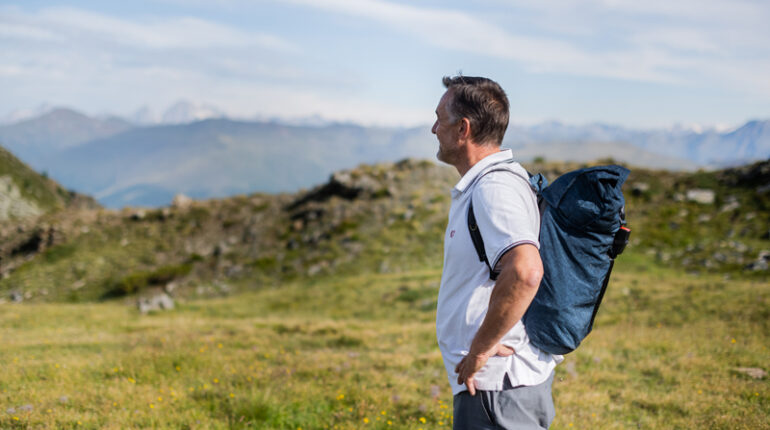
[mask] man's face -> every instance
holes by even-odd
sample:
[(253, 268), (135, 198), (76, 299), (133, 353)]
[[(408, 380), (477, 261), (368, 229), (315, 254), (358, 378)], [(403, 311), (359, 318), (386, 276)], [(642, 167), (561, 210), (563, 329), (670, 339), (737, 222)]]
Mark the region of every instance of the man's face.
[(458, 120), (451, 115), (449, 111), (449, 105), (452, 99), (451, 91), (447, 90), (440, 100), (436, 110), (436, 114), (437, 118), (432, 128), (432, 133), (436, 135), (439, 142), (439, 148), (437, 152), (437, 158), (441, 161), (454, 166), (455, 162), (459, 159), (460, 149), (458, 144), (459, 136)]

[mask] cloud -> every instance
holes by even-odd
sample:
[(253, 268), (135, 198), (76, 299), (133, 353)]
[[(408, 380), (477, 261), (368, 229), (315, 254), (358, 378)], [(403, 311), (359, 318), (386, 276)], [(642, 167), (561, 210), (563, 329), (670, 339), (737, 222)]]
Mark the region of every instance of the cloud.
[(128, 115), (136, 108), (148, 104), (157, 112), (182, 98), (212, 103), (233, 117), (304, 117), (321, 114), (327, 119), (375, 124), (413, 124), (425, 121), (424, 112), (375, 100), (366, 100), (354, 91), (338, 91), (339, 87), (354, 85), (356, 77), (339, 77), (336, 70), (322, 71), (307, 69), (304, 49), (283, 36), (238, 28), (194, 17), (119, 17), (73, 8), (44, 8), (30, 13), (14, 7), (0, 7), (0, 77), (5, 93), (0, 106), (9, 111), (45, 102), (69, 105), (95, 113), (104, 111)]
[(0, 8), (0, 20), (2, 24), (0, 36), (24, 40), (54, 40), (88, 42), (93, 40), (138, 48), (155, 49), (193, 49), (223, 47), (256, 47), (284, 52), (299, 52), (298, 47), (284, 39), (270, 34), (243, 31), (224, 25), (194, 17), (148, 18), (141, 22), (117, 18), (102, 14), (73, 8), (52, 7), (43, 9), (36, 13), (25, 13), (14, 7)]
[(770, 36), (766, 23), (770, 20), (770, 8), (762, 3), (743, 0), (684, 0), (680, 1), (656, 0), (641, 2), (622, 0), (560, 0), (492, 2), (494, 6), (507, 12), (504, 16), (529, 14), (526, 29), (518, 22), (504, 26), (495, 20), (493, 13), (486, 13), (481, 6), (477, 12), (413, 6), (384, 0), (329, 0), (322, 2), (311, 0), (288, 0), (296, 4), (375, 21), (416, 37), (434, 46), (451, 51), (478, 54), (502, 60), (511, 60), (536, 73), (552, 73), (681, 85), (698, 84), (692, 78), (696, 76), (715, 82), (724, 82), (748, 92), (768, 87), (765, 83), (769, 70), (758, 70), (725, 76), (711, 70), (725, 71), (724, 62), (732, 62), (737, 69), (752, 66), (743, 54), (760, 51), (767, 58), (770, 53), (765, 43)]
[(284, 59), (302, 53), (300, 48), (284, 38), (271, 34), (243, 30), (194, 17), (149, 18), (133, 20), (70, 8), (45, 8), (31, 14), (12, 7), (0, 7), (0, 43), (4, 54), (0, 59), (0, 68), (6, 75), (21, 70), (42, 82), (66, 78), (79, 83), (89, 80), (96, 82), (110, 78), (106, 75), (127, 69), (136, 74), (165, 69), (171, 76), (174, 69), (180, 75), (192, 69), (214, 77), (249, 79), (279, 79), (296, 76), (302, 72), (290, 68)]
[[(734, 92), (755, 104), (742, 112), (770, 104), (770, 46), (765, 44), (770, 38), (770, 7), (758, 1), (696, 0), (638, 2), (614, 0), (481, 0), (470, 5), (465, 2), (431, 2), (435, 7), (398, 0), (260, 0), (193, 0), (193, 6), (181, 0), (166, 0), (161, 13), (148, 10), (140, 16), (117, 12), (110, 14), (71, 7), (0, 6), (0, 86), (4, 90), (0, 110), (28, 108), (43, 102), (72, 105), (85, 110), (126, 114), (145, 103), (157, 111), (182, 98), (215, 104), (230, 114), (297, 117), (322, 113), (325, 118), (384, 124), (424, 122), (426, 102), (432, 110), (435, 96), (423, 83), (448, 69), (472, 67), (500, 75), (515, 70), (531, 81), (533, 94), (551, 91), (551, 104), (560, 104), (572, 88), (562, 87), (585, 84), (608, 106), (614, 103), (612, 91), (623, 93), (626, 99), (649, 88), (660, 94), (676, 93), (682, 100), (698, 92), (711, 101)], [(254, 26), (232, 24), (252, 21)]]
[(492, 22), (479, 18), (468, 12), (445, 9), (435, 9), (411, 6), (379, 0), (360, 0), (353, 2), (334, 0), (319, 2), (308, 0), (289, 0), (295, 3), (339, 13), (343, 13), (380, 22), (416, 36), (433, 45), (444, 49), (484, 55), (500, 59), (517, 61), (532, 71), (547, 72), (567, 72), (573, 74), (661, 82), (678, 81), (676, 77), (660, 69), (660, 58), (649, 55), (640, 57), (628, 56), (619, 61), (624, 55), (624, 51), (593, 52), (563, 38), (542, 36), (536, 37), (511, 32)]

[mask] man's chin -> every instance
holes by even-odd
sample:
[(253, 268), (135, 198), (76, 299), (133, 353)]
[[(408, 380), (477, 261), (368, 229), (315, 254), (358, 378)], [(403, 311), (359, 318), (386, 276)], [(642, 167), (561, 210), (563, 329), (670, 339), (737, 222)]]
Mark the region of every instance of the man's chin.
[(447, 159), (447, 158), (443, 152), (439, 149), (436, 154), (436, 157), (438, 161), (451, 165), (452, 165), (451, 161)]

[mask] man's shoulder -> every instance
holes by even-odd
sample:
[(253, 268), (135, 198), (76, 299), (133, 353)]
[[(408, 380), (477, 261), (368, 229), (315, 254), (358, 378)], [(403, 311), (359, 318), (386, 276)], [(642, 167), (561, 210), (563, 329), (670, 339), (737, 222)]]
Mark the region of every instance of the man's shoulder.
[(500, 163), (490, 166), (479, 174), (475, 185), (475, 189), (487, 190), (501, 188), (525, 193), (529, 192), (533, 192), (530, 185), (528, 172), (517, 162), (514, 161), (510, 162)]

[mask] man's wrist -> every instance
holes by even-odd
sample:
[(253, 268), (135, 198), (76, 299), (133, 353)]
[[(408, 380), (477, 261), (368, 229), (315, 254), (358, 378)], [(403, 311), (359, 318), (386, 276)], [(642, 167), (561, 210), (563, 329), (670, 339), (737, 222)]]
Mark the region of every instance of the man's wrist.
[(490, 354), (489, 354), (492, 348), (486, 349), (487, 350), (482, 350), (478, 348), (473, 345), (472, 344), (468, 355), (473, 357), (482, 358), (489, 358)]

